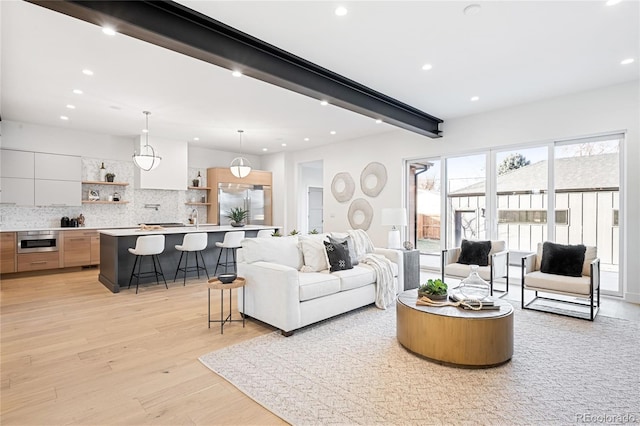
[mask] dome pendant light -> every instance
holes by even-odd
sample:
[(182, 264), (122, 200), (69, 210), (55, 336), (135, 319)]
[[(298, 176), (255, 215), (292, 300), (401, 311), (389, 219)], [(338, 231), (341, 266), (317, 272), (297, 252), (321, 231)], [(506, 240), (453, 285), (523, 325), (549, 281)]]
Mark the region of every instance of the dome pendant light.
[[(230, 166), (230, 170), (233, 175), (238, 178), (243, 178), (249, 175), (251, 171), (251, 166), (249, 161), (245, 157), (240, 156), (233, 159)], [(242, 136), (243, 130), (238, 130), (240, 137), (240, 152), (242, 156)]]
[(148, 142), (149, 138), (148, 117), (151, 113), (148, 111), (143, 111), (146, 117), (145, 140), (145, 145), (140, 148), (140, 153), (134, 152), (133, 159), (135, 165), (139, 168), (144, 171), (150, 171), (156, 168), (160, 164), (161, 158), (159, 155), (157, 155), (154, 149)]

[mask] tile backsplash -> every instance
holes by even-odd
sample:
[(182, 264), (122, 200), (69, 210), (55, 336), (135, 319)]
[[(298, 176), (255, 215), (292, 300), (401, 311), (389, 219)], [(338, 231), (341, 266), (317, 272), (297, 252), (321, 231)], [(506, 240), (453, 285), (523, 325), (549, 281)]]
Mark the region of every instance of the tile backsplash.
[[(0, 229), (19, 229), (52, 228), (60, 227), (60, 221), (63, 216), (77, 217), (81, 212), (85, 218), (85, 227), (123, 227), (136, 226), (140, 223), (175, 222), (187, 223), (194, 206), (186, 205), (193, 198), (199, 202), (202, 196), (207, 196), (207, 190), (186, 190), (191, 185), (191, 181), (200, 171), (202, 178), (202, 186), (206, 186), (206, 169), (189, 168), (185, 191), (143, 189), (134, 189), (134, 166), (132, 162), (106, 160), (90, 158), (82, 158), (82, 181), (100, 181), (99, 170), (103, 161), (107, 171), (116, 175), (114, 181), (128, 183), (127, 187), (95, 184), (82, 184), (82, 199), (87, 201), (90, 190), (98, 191), (100, 199), (106, 200), (116, 192), (120, 194), (121, 200), (129, 202), (125, 204), (83, 204), (82, 206), (68, 207), (53, 206), (49, 207), (18, 206), (4, 205), (0, 206)], [(207, 223), (207, 206), (197, 206), (200, 223)]]

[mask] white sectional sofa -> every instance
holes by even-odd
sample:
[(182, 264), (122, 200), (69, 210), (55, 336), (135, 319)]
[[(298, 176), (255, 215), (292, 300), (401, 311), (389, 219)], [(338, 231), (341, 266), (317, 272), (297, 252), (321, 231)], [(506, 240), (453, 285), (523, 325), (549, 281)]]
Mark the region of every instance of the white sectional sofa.
[[(327, 236), (298, 236), (247, 239), (243, 240), (243, 247), (238, 250), (238, 275), (246, 279), (245, 296), (243, 301), (242, 291), (238, 292), (238, 308), (243, 314), (271, 325), (281, 330), (283, 335), (290, 335), (294, 330), (375, 302), (376, 298), (376, 273), (372, 267), (361, 262), (352, 269), (329, 272), (328, 265), (319, 258), (319, 251), (314, 254), (309, 252), (309, 239), (321, 240)], [(403, 287), (403, 256), (399, 250), (374, 248), (373, 253), (384, 257), (390, 260), (395, 285), (394, 294)], [(307, 256), (303, 256), (303, 249)]]

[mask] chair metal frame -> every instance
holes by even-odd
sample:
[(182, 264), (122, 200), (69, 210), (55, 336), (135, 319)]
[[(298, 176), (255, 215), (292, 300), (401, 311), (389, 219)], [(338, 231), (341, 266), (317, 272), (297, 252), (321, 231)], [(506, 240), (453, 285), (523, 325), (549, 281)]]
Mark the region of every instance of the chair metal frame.
[[(531, 310), (576, 318), (585, 320), (594, 321), (595, 317), (599, 311), (600, 305), (600, 259), (596, 258), (590, 264), (590, 289), (588, 297), (583, 294), (557, 291), (535, 287), (526, 288), (526, 275), (535, 270), (534, 266), (536, 261), (537, 253), (532, 253), (522, 258), (521, 275), (521, 308)], [(588, 317), (559, 312), (557, 309), (543, 306), (532, 306), (537, 300), (544, 300), (551, 301), (555, 303), (563, 303), (581, 306), (590, 308)], [(587, 299), (588, 303), (558, 299), (547, 296), (540, 296), (539, 292), (547, 294), (558, 294), (583, 299)], [(525, 290), (534, 291), (534, 298), (525, 303)], [(594, 300), (594, 287), (596, 297)], [(562, 275), (557, 276), (562, 278)]]

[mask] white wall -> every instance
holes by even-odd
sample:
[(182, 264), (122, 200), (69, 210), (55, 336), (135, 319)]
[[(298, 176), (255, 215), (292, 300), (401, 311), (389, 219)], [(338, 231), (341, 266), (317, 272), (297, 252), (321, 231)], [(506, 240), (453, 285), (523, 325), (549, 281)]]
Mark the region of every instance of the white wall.
[[(287, 170), (296, 170), (300, 163), (322, 159), (324, 164), (325, 212), (325, 231), (332, 231), (350, 228), (347, 218), (348, 203), (338, 203), (330, 193), (330, 185), (334, 175), (339, 172), (350, 172), (356, 184), (356, 192), (353, 198), (365, 197), (374, 208), (374, 219), (368, 232), (376, 246), (384, 246), (388, 230), (380, 225), (379, 214), (382, 208), (401, 206), (403, 201), (403, 159), (457, 154), (496, 146), (544, 142), (612, 132), (626, 132), (623, 190), (626, 194), (626, 204), (622, 210), (626, 242), (623, 252), (625, 267), (621, 270), (626, 300), (640, 303), (640, 264), (636, 259), (640, 250), (640, 223), (636, 218), (640, 217), (640, 192), (637, 185), (640, 180), (640, 87), (636, 81), (623, 84), (545, 100), (447, 121), (442, 128), (444, 137), (437, 139), (431, 139), (401, 130), (394, 131), (375, 137), (356, 140), (293, 153), (287, 164)], [(377, 198), (368, 198), (362, 194), (359, 183), (361, 170), (372, 160), (386, 164), (389, 182)], [(298, 207), (296, 203), (289, 203), (277, 207), (288, 211), (287, 217), (296, 218)], [(297, 183), (290, 183), (291, 191), (295, 193)]]

